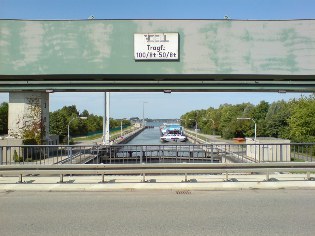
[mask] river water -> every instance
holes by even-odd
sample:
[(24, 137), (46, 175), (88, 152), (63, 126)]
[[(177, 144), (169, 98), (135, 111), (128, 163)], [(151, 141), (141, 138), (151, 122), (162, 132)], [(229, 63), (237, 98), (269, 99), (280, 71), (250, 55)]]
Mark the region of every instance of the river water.
[(139, 134), (135, 137), (122, 148), (117, 151), (115, 148), (109, 155), (104, 155), (101, 162), (106, 164), (109, 163), (154, 163), (170, 163), (193, 162), (207, 162), (212, 161), (206, 155), (205, 150), (201, 148), (194, 146), (189, 142), (174, 142), (162, 143), (160, 140), (160, 123), (149, 123), (149, 122), (145, 125), (154, 127), (145, 129)]
[(154, 122), (147, 122), (146, 126), (154, 126), (154, 128), (148, 128), (146, 129), (129, 142), (128, 143), (128, 144), (133, 145), (172, 145), (191, 144), (190, 142), (186, 141), (187, 142), (183, 142), (173, 143), (175, 142), (169, 143), (162, 143), (160, 140), (160, 131), (159, 127), (163, 124), (162, 123)]

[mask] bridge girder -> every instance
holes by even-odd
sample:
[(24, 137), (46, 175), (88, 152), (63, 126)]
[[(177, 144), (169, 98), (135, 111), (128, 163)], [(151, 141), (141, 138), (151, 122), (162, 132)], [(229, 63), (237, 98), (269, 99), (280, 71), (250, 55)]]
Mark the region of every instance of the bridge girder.
[(102, 92), (106, 91), (113, 92), (164, 92), (168, 90), (176, 92), (315, 92), (315, 76), (309, 75), (294, 76), (290, 75), (197, 75), (155, 75), (150, 75), (40, 75), (18, 76), (0, 76), (0, 92), (21, 91), (44, 91), (51, 90), (55, 92)]
[[(57, 92), (68, 91), (161, 91), (170, 90), (178, 92), (247, 91), (262, 91), (315, 92), (315, 20), (307, 20), (134, 20), (62, 20), (58, 21), (48, 20), (0, 20), (0, 92), (19, 91), (41, 91), (52, 90)], [(162, 50), (162, 44), (170, 41), (154, 41), (155, 49), (149, 39), (140, 42), (134, 39), (139, 34), (145, 36), (148, 32), (151, 36), (157, 34), (177, 34), (178, 39), (168, 45), (176, 48), (177, 60), (164, 59), (160, 60), (137, 59), (136, 52), (147, 55), (143, 50)], [(138, 44), (145, 47), (138, 52)], [(153, 51), (158, 55), (159, 51)]]

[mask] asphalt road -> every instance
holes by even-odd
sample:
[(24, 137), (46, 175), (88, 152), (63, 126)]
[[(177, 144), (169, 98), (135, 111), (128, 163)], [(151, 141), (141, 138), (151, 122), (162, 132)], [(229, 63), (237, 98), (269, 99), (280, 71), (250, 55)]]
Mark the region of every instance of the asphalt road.
[(301, 190), (225, 191), (182, 192), (178, 194), (174, 191), (154, 191), (130, 192), (126, 191), (122, 192), (0, 192), (0, 235), (97, 235), (244, 235), (315, 235), (314, 219), (315, 215), (315, 190)]

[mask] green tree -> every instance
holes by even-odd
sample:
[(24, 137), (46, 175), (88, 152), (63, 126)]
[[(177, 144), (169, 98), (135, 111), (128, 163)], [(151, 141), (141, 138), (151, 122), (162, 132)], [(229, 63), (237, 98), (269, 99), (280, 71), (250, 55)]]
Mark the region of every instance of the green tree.
[(254, 111), (255, 107), (253, 104), (249, 103), (242, 103), (240, 107), (238, 117), (237, 115), (236, 120), (237, 124), (235, 133), (236, 131), (235, 137), (250, 137), (254, 136), (254, 123), (250, 120), (237, 120), (237, 118), (252, 118)]
[(185, 127), (185, 128), (194, 129), (196, 125), (196, 120), (198, 120), (198, 110), (194, 110), (184, 114), (185, 115), (182, 115), (180, 119), (181, 119), (181, 125)]
[(72, 106), (65, 106), (58, 111), (66, 115), (66, 118), (67, 116), (70, 121), (70, 117), (77, 116), (79, 116), (79, 112), (76, 107), (75, 105), (70, 105)]
[(209, 134), (213, 134), (215, 129), (215, 126), (212, 124), (216, 124), (215, 119), (215, 111), (217, 111), (213, 108), (211, 107), (204, 111), (203, 113), (202, 111), (202, 116), (200, 124), (201, 129), (202, 133)]
[(199, 127), (203, 133), (210, 133), (213, 128), (213, 120), (216, 134), (220, 134), (224, 138), (229, 139), (235, 137), (240, 137), (245, 136), (250, 137), (254, 136), (254, 123), (250, 120), (237, 120), (238, 117), (249, 118), (254, 119), (257, 125), (257, 136), (265, 136), (290, 139), (295, 142), (315, 142), (315, 94), (308, 97), (302, 97), (299, 99), (290, 100), (289, 102), (281, 101), (275, 102), (270, 105), (267, 101), (261, 101), (256, 107), (249, 103), (245, 103), (236, 105), (224, 104), (216, 109), (211, 107), (206, 110), (196, 110), (185, 113), (181, 117), (181, 125), (187, 128), (194, 128), (197, 122)]
[(2, 104), (1, 102), (0, 109), (0, 134), (7, 134), (8, 132), (8, 104), (7, 102), (3, 102)]
[[(86, 120), (80, 119), (70, 120), (75, 117), (79, 117), (79, 112), (78, 111), (75, 105), (70, 106), (66, 106), (56, 111), (50, 113), (50, 133), (59, 135), (61, 143), (67, 141), (67, 136), (68, 132), (67, 128), (70, 121), (71, 121), (70, 126), (70, 136), (82, 136), (92, 132), (101, 131), (103, 127), (103, 117), (91, 114), (85, 109), (80, 115), (80, 116), (88, 118)], [(121, 121), (110, 118), (110, 128), (117, 128), (121, 126)], [(130, 121), (127, 120), (123, 120), (123, 125), (130, 125)]]
[(288, 120), (290, 116), (290, 111), (289, 104), (282, 100), (280, 101), (274, 102), (270, 105), (267, 113), (265, 118), (266, 130), (266, 136), (278, 138), (289, 138), (289, 127)]
[(266, 131), (267, 133), (266, 127), (266, 123), (265, 121), (266, 115), (269, 109), (269, 103), (264, 101), (262, 101), (253, 109), (251, 117), (252, 118), (254, 119), (257, 125), (257, 136), (266, 136)]
[(67, 135), (67, 128), (68, 120), (65, 113), (60, 112), (60, 110), (56, 110), (58, 111), (52, 112), (50, 114), (50, 133), (53, 134), (59, 135), (59, 139), (61, 143)]
[(289, 103), (290, 105), (291, 115), (289, 119), (288, 118), (291, 139), (296, 142), (315, 142), (315, 115), (314, 117), (315, 111), (315, 96), (313, 95), (308, 97), (303, 97), (297, 100), (293, 100)]
[(79, 115), (82, 117), (89, 117), (90, 114), (89, 113), (87, 110), (85, 110)]
[(87, 120), (86, 121), (88, 129), (88, 132), (94, 132), (102, 130), (102, 122), (103, 118), (101, 116), (97, 116), (92, 114), (90, 115), (89, 115)]
[(248, 106), (247, 102), (242, 104), (235, 105), (225, 104), (220, 106), (219, 108), (221, 115), (220, 124), (219, 128), (221, 133), (221, 136), (226, 139), (231, 139), (231, 138), (243, 136), (243, 133), (246, 132), (248, 133), (248, 128), (247, 126), (243, 126), (244, 123), (237, 120), (238, 117), (241, 117)]
[[(79, 119), (74, 119), (70, 124), (70, 132), (71, 136), (80, 136), (87, 135), (89, 130), (88, 131), (88, 126), (86, 121), (78, 118)], [(72, 117), (71, 118), (72, 120)]]

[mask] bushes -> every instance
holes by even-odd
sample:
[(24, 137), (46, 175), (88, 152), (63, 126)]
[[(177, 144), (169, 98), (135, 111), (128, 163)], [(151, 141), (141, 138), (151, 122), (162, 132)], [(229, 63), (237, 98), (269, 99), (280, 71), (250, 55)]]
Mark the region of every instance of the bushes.
[(18, 155), (16, 150), (14, 150), (13, 159), (15, 162), (23, 162), (23, 157), (19, 156)]

